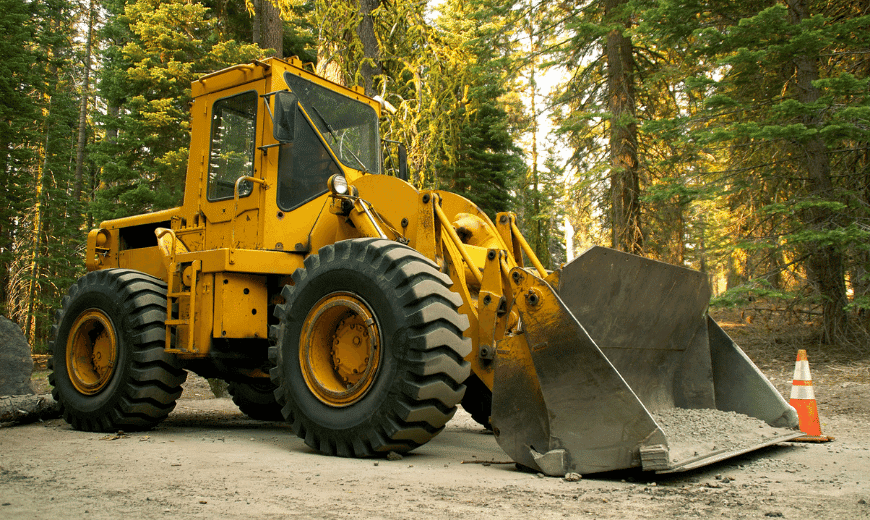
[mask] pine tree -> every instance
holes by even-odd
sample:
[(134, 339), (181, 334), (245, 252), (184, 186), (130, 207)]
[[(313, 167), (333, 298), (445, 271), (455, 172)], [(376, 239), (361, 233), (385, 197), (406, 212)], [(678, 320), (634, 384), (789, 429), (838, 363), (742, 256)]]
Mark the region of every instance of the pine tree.
[(515, 188), (519, 177), (525, 169), (520, 150), (514, 143), (510, 132), (508, 115), (500, 98), (505, 94), (505, 86), (509, 79), (510, 61), (509, 42), (499, 40), (507, 13), (488, 2), (447, 1), (437, 22), (449, 35), (449, 40), (464, 48), (470, 59), (466, 62), (453, 64), (457, 69), (447, 73), (465, 80), (454, 93), (459, 108), (454, 115), (461, 123), (461, 127), (452, 146), (452, 154), (441, 158), (434, 167), (444, 188), (470, 199), (493, 219), (496, 213), (514, 209), (512, 192)]
[(544, 135), (541, 123), (549, 109), (548, 92), (544, 91), (539, 83), (547, 67), (542, 63), (547, 47), (552, 44), (553, 36), (550, 31), (552, 22), (549, 11), (530, 1), (511, 10), (512, 18), (508, 23), (519, 28), (514, 33), (516, 47), (510, 50), (517, 73), (508, 86), (513, 92), (506, 97), (514, 105), (509, 107), (515, 120), (513, 134), (523, 148), (526, 160), (525, 171), (516, 188), (516, 210), (520, 229), (538, 258), (546, 268), (554, 268), (566, 260), (565, 246), (561, 226), (565, 217), (564, 168), (560, 165), (553, 147), (546, 144), (550, 136)]
[[(707, 183), (718, 187), (732, 226), (736, 274), (767, 295), (780, 295), (818, 303), (823, 312), (822, 340), (830, 342), (846, 333), (846, 273), (852, 273), (852, 287), (861, 290), (861, 273), (867, 264), (867, 233), (859, 224), (868, 214), (859, 194), (866, 193), (868, 116), (866, 49), (870, 19), (859, 9), (836, 3), (791, 0), (783, 4), (775, 2), (694, 3), (690, 16), (680, 7), (667, 3), (647, 12), (649, 24), (660, 40), (687, 48), (688, 60), (699, 65), (684, 81), (686, 96), (704, 100), (690, 116), (671, 120), (686, 129), (684, 143), (709, 151), (721, 163), (703, 174)], [(860, 310), (864, 304), (860, 299), (851, 306)]]
[(8, 312), (24, 329), (32, 345), (39, 350), (47, 339), (52, 311), (68, 281), (75, 278), (76, 267), (70, 267), (69, 251), (76, 251), (83, 241), (80, 226), (82, 220), (79, 206), (70, 203), (75, 181), (74, 158), (78, 112), (77, 84), (79, 80), (73, 42), (76, 31), (75, 5), (65, 0), (53, 0), (32, 5), (31, 18), (35, 30), (30, 43), (34, 52), (32, 84), (26, 86), (31, 96), (36, 99), (41, 112), (34, 126), (39, 135), (34, 141), (17, 144), (32, 147), (34, 160), (29, 166), (29, 176), (16, 179), (19, 187), (28, 191), (16, 217), (10, 269)]
[(708, 142), (735, 141), (768, 151), (764, 154), (734, 153), (752, 184), (775, 187), (781, 195), (764, 201), (760, 209), (761, 217), (779, 220), (777, 245), (787, 259), (794, 259), (805, 265), (806, 287), (816, 294), (824, 316), (823, 339), (829, 343), (846, 333), (845, 257), (850, 249), (865, 250), (870, 235), (857, 224), (857, 219), (866, 218), (866, 210), (849, 202), (852, 196), (846, 189), (853, 179), (866, 178), (866, 171), (834, 170), (844, 152), (867, 141), (870, 110), (866, 93), (868, 78), (857, 78), (840, 65), (840, 58), (867, 48), (869, 16), (834, 18), (815, 10), (826, 6), (794, 0), (784, 5), (773, 5), (741, 20), (740, 24), (727, 33), (702, 32), (706, 45), (717, 48), (727, 72), (715, 85), (715, 95), (707, 99), (707, 115), (717, 117), (719, 124), (703, 134)]
[(0, 189), (4, 203), (0, 207), (0, 314), (11, 316), (10, 303), (17, 295), (13, 285), (16, 278), (13, 268), (16, 255), (16, 240), (33, 191), (30, 174), (36, 160), (36, 144), (39, 140), (37, 128), (39, 119), (38, 90), (41, 81), (38, 68), (32, 65), (38, 62), (35, 43), (38, 36), (35, 4), (18, 0), (0, 0), (0, 9), (4, 13), (0, 20), (0, 31), (4, 36), (0, 41), (0, 54), (3, 58), (0, 62)]
[[(187, 107), (190, 100), (190, 83), (199, 75), (228, 66), (261, 57), (263, 53), (257, 46), (232, 41), (217, 41), (215, 19), (203, 5), (180, 0), (165, 2), (154, 0), (140, 0), (128, 3), (122, 12), (118, 3), (107, 28), (109, 33), (119, 38), (116, 42), (121, 51), (110, 49), (100, 91), (110, 108), (103, 119), (105, 137), (95, 148), (95, 161), (102, 167), (101, 184), (93, 210), (99, 219), (113, 218), (171, 207), (181, 202), (189, 139), (189, 117)], [(117, 115), (111, 107), (119, 108)]]

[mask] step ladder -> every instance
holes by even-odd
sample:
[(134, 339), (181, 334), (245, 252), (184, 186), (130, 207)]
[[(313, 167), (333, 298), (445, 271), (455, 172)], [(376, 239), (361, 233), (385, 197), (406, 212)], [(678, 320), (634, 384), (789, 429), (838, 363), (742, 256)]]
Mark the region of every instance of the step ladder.
[[(159, 227), (156, 231), (159, 246), (164, 256), (164, 263), (167, 269), (167, 295), (165, 329), (165, 350), (170, 353), (180, 354), (196, 352), (195, 339), (193, 320), (195, 315), (197, 278), (202, 266), (201, 260), (194, 260), (180, 270), (177, 260), (177, 253), (187, 253), (188, 249), (176, 236), (173, 230)], [(179, 335), (179, 330), (182, 326), (186, 328), (186, 335)]]
[[(165, 321), (166, 331), (166, 338), (165, 351), (172, 353), (192, 353), (198, 350), (195, 345), (195, 330), (193, 324), (196, 306), (196, 292), (197, 276), (201, 268), (201, 261), (197, 260), (185, 267), (183, 271), (189, 271), (189, 280), (185, 280), (186, 276), (182, 273), (179, 277), (178, 267), (175, 262), (171, 262), (168, 278), (167, 305), (167, 316)], [(178, 335), (180, 327), (186, 327), (187, 335)], [(178, 290), (174, 290), (177, 285)]]

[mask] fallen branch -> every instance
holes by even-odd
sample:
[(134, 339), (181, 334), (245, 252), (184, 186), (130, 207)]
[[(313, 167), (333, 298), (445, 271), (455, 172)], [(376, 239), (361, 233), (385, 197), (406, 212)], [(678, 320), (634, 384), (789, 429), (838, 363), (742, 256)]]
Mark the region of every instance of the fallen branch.
[(0, 397), (0, 422), (12, 422), (23, 423), (32, 422), (43, 419), (48, 419), (58, 417), (60, 413), (58, 405), (51, 396), (47, 395), (26, 395), (6, 396)]
[(821, 316), (824, 314), (819, 311), (815, 311), (798, 309), (778, 308), (756, 307), (749, 307), (744, 309), (744, 311), (767, 312), (774, 313), (772, 312), (783, 313), (789, 313), (804, 314), (816, 316)]

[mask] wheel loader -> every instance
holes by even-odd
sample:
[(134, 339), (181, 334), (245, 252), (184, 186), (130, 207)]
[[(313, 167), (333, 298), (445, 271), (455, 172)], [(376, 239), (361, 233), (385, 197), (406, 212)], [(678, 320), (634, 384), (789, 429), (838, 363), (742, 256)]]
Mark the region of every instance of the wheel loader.
[(632, 467), (661, 472), (687, 470), (800, 435), (795, 412), (740, 349), (707, 314), (710, 291), (705, 274), (596, 246), (554, 272), (545, 269), (520, 233), (514, 213), (499, 213), (494, 221), (466, 198), (446, 191), (418, 189), (409, 183), (405, 149), (379, 137), (379, 117), (386, 103), (311, 74), (298, 60), (266, 59), (221, 70), (192, 82), (191, 139), (184, 197), (181, 207), (103, 222), (87, 236), (86, 274), (70, 288), (53, 323), (51, 384), (66, 421), (81, 431), (147, 430), (166, 418), (176, 404), (188, 371), (229, 382), (230, 395), (242, 411), (254, 419), (287, 421), (307, 445), (329, 456), (366, 457), (411, 451), (439, 434), (461, 403), (517, 464), (550, 475), (599, 472)]

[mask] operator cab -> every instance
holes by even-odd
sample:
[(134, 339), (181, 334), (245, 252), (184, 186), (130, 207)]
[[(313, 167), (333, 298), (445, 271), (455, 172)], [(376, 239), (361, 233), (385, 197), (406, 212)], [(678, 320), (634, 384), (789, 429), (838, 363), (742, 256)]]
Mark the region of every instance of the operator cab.
[(360, 88), (347, 88), (318, 77), (304, 69), (298, 60), (285, 61), (273, 58), (223, 70), (198, 80), (193, 86), (194, 101), (193, 116), (209, 118), (194, 125), (183, 220), (196, 224), (201, 212), (207, 224), (200, 247), (211, 249), (230, 247), (289, 251), (306, 254), (314, 249), (311, 240), (298, 240), (313, 228), (327, 204), (329, 179), (334, 177), (352, 184), (366, 175), (387, 175), (407, 180), (407, 154), (399, 143), (381, 140), (379, 133), (380, 110), (386, 103), (365, 96)]

